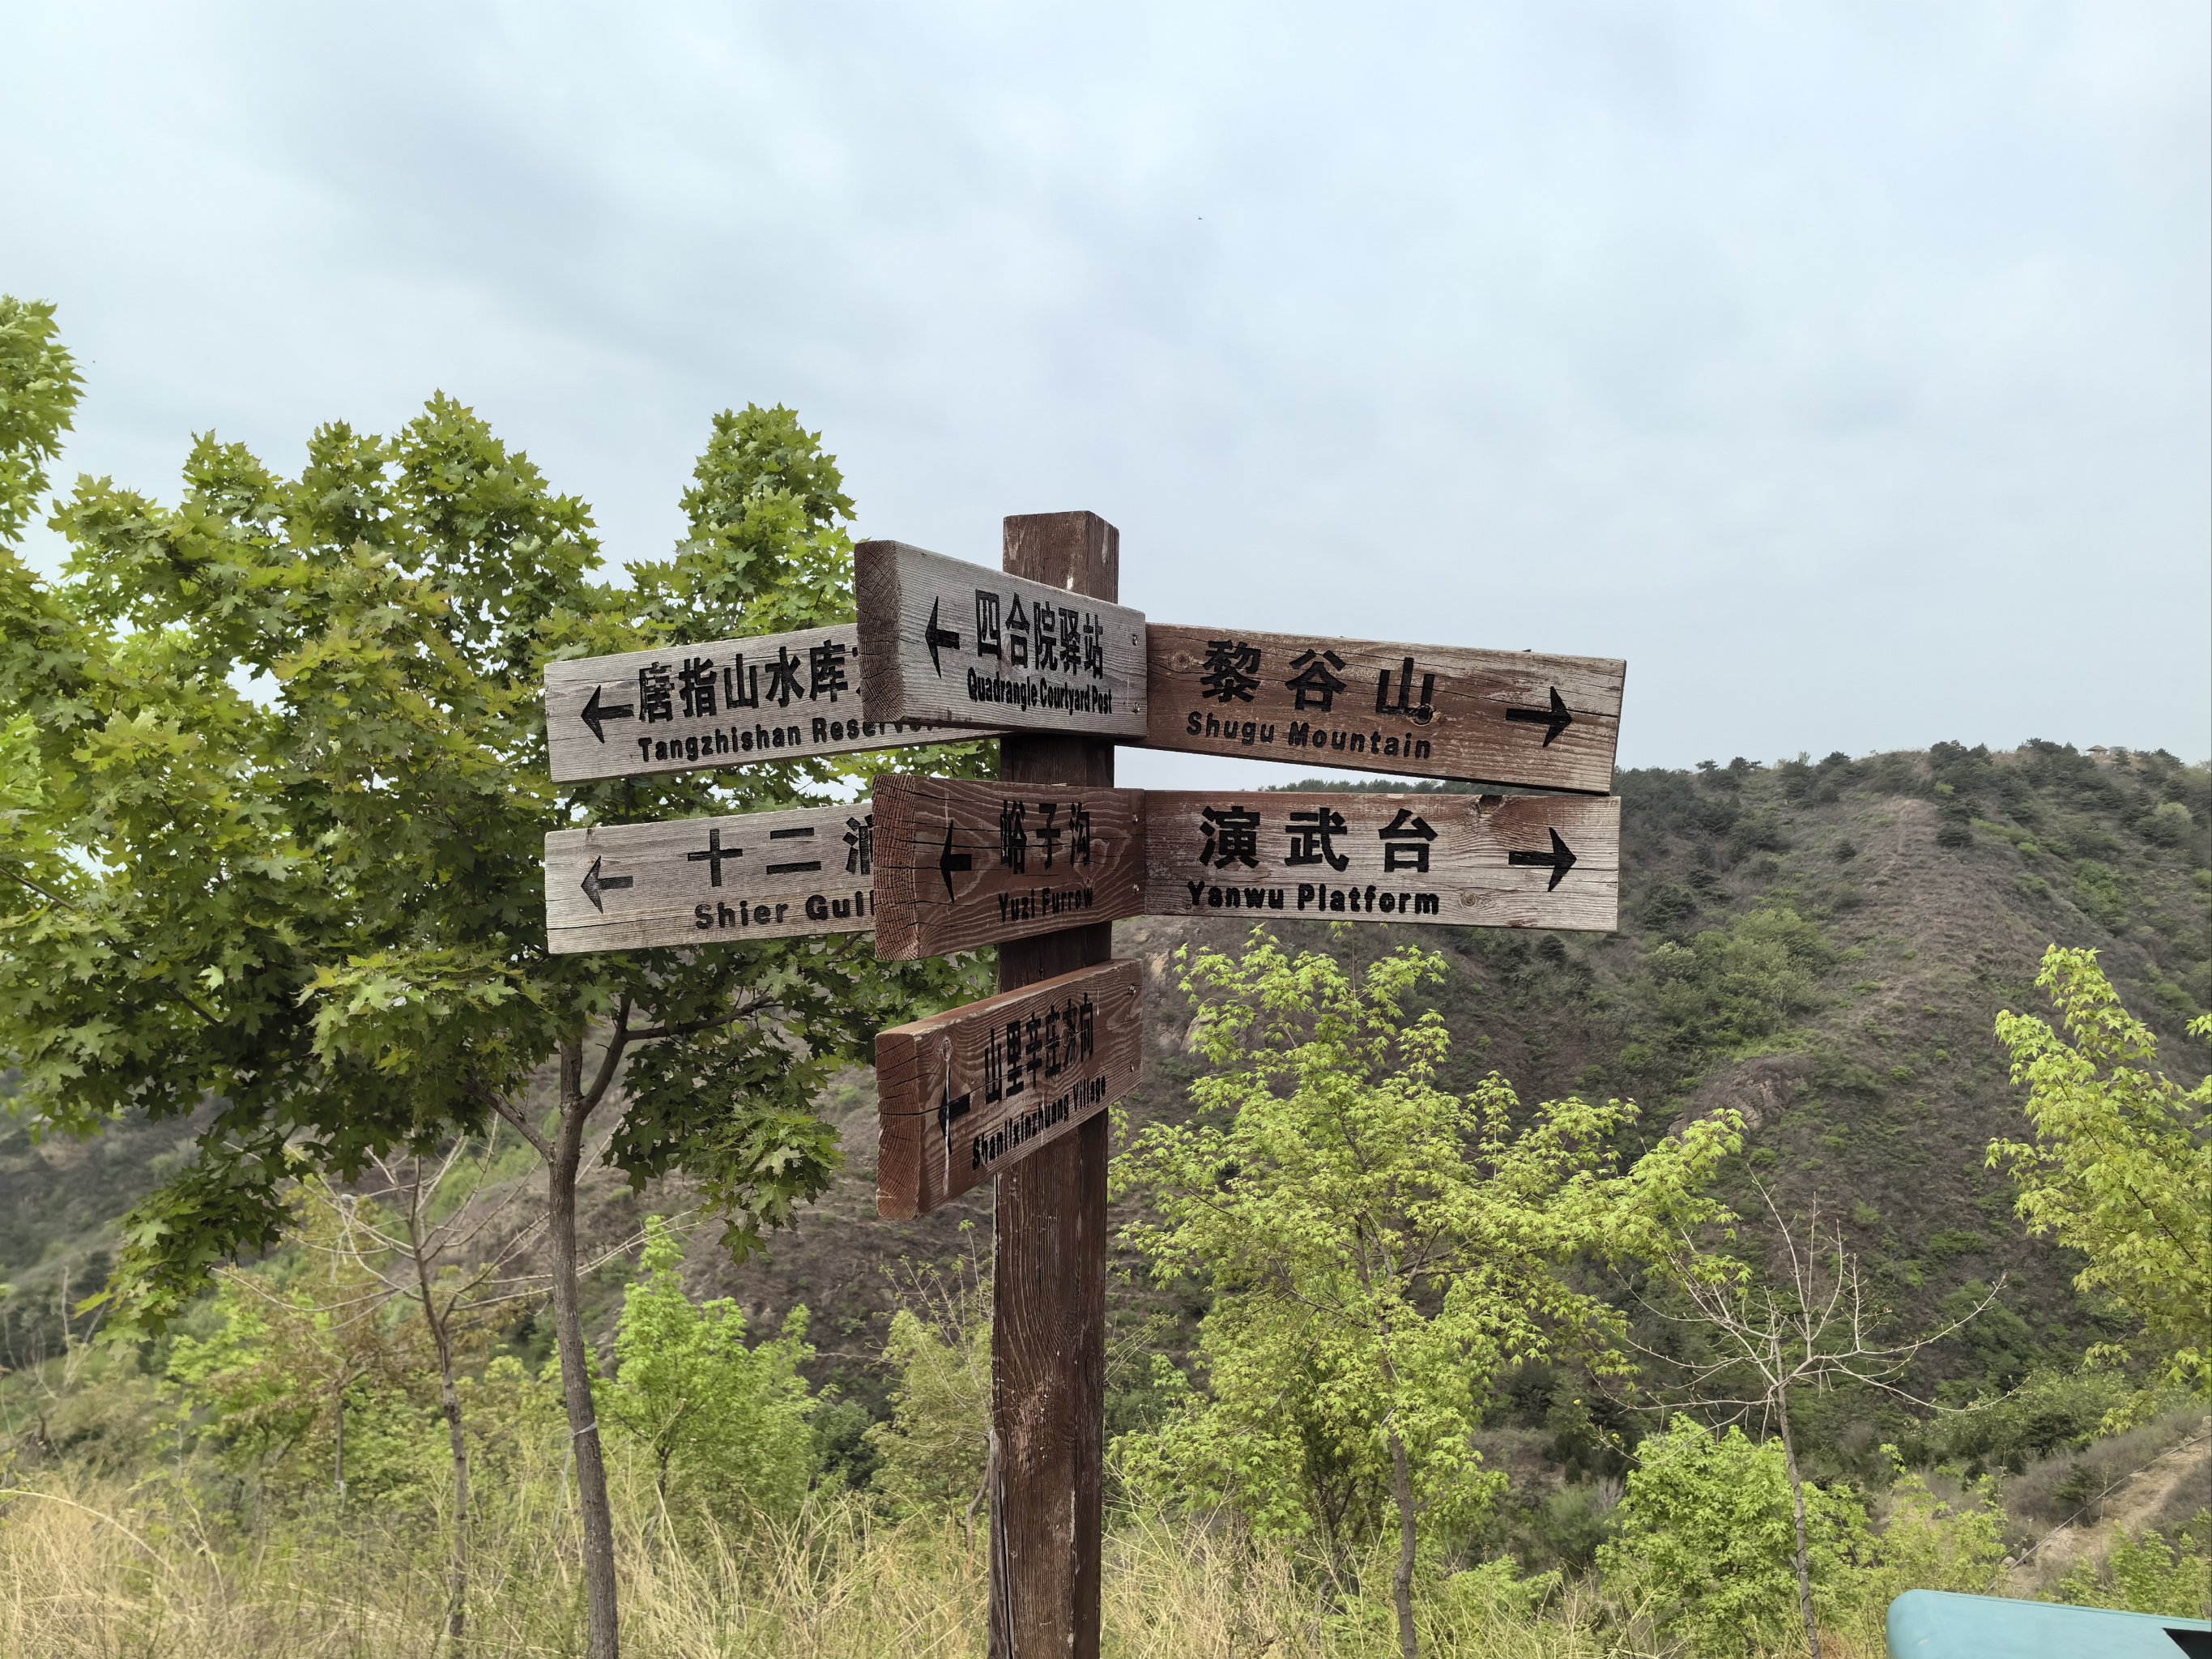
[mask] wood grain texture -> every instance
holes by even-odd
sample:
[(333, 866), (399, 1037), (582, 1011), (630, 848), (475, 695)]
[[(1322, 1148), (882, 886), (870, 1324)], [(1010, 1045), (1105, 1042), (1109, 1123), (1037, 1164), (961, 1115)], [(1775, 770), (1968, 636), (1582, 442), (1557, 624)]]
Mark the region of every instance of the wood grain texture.
[(1255, 918), (1607, 931), (1617, 927), (1621, 804), (1617, 798), (1324, 793), (1154, 792), (1146, 792), (1146, 914), (1162, 916), (1259, 912)]
[[(872, 541), (854, 550), (864, 686), (867, 708), (890, 717), (938, 724), (1136, 738), (1147, 730), (1145, 617), (1062, 583), (1036, 581), (966, 563), (896, 542)], [(1073, 653), (1062, 637), (1071, 625), (1076, 629)], [(1052, 617), (1050, 629), (1041, 628), (1039, 614)]]
[(1149, 716), (1145, 746), (1327, 767), (1603, 794), (1611, 790), (1626, 665), (1618, 660), (1154, 624), (1147, 629)]
[(885, 1218), (907, 1219), (929, 1212), (1063, 1136), (1134, 1088), (1141, 1067), (1141, 966), (1124, 960), (1076, 971), (879, 1034), (875, 1046), (879, 1111), (878, 1209)]
[(595, 828), (547, 835), (544, 863), (548, 946), (555, 953), (702, 945), (869, 930), (873, 925), (872, 827), (869, 806), (862, 802), (848, 805)]
[(877, 953), (884, 960), (914, 960), (1140, 914), (1142, 897), (1142, 792), (1046, 784), (1016, 788), (999, 783), (887, 775), (878, 778), (875, 793)]
[[(550, 775), (557, 783), (642, 775), (983, 738), (993, 732), (878, 719), (863, 703), (859, 625), (845, 623), (815, 629), (548, 664), (544, 691)], [(655, 700), (665, 679), (665, 719)]]
[[(989, 1653), (995, 1659), (1098, 1659), (1100, 1650), (1105, 1376), (1108, 1121), (1099, 1113), (998, 1177), (994, 1248), (993, 1431), (995, 1457), (992, 1500)], [(1109, 602), (1118, 598), (1119, 532), (1095, 514), (1074, 513), (1008, 517), (1004, 525), (1004, 563), (1008, 573)], [(1111, 744), (1066, 735), (1008, 738), (1001, 745), (1000, 775), (1005, 784), (1111, 787), (1115, 773)], [(1110, 958), (1111, 925), (1103, 921), (1000, 946), (999, 985), (1003, 993)]]

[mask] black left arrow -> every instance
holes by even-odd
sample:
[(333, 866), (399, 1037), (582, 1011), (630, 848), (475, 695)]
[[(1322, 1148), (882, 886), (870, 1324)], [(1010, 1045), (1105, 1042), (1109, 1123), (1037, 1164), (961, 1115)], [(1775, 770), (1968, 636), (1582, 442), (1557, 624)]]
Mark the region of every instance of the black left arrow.
[(603, 686), (595, 686), (592, 694), (581, 711), (581, 718), (602, 744), (605, 742), (603, 722), (608, 720), (632, 718), (635, 711), (632, 704), (605, 705), (602, 701)]
[(604, 914), (605, 906), (601, 895), (605, 891), (629, 889), (635, 885), (635, 877), (603, 877), (600, 873), (602, 859), (595, 856), (580, 884), (582, 890), (598, 910)]
[(1573, 722), (1573, 717), (1556, 688), (1553, 687), (1550, 691), (1548, 709), (1509, 708), (1505, 718), (1510, 722), (1540, 724), (1547, 727), (1542, 746), (1547, 747)]
[(958, 632), (943, 629), (939, 624), (940, 600), (933, 599), (931, 616), (924, 633), (924, 640), (929, 649), (934, 671), (941, 677), (942, 670), (939, 656), (939, 647), (957, 651), (962, 641)]
[(956, 853), (953, 849), (954, 826), (948, 823), (943, 852), (938, 863), (949, 899), (953, 896), (952, 875), (955, 872), (971, 872), (974, 867), (973, 854)]
[(1549, 853), (1510, 851), (1508, 855), (1509, 865), (1518, 866), (1550, 866), (1553, 872), (1547, 888), (1547, 891), (1554, 890), (1577, 861), (1577, 856), (1563, 840), (1555, 828), (1549, 831), (1552, 848)]

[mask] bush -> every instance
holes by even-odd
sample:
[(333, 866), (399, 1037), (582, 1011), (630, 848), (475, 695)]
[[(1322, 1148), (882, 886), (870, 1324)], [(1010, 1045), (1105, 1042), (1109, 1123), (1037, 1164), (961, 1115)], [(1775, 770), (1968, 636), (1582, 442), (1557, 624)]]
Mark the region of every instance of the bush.
[(2194, 820), (2187, 806), (2178, 801), (2168, 801), (2160, 804), (2136, 823), (2135, 828), (2144, 838), (2161, 846), (2173, 847), (2184, 844), (2194, 828)]
[(2171, 1539), (2156, 1531), (2123, 1534), (2112, 1548), (2103, 1572), (2088, 1561), (2079, 1564), (2060, 1580), (2053, 1592), (2054, 1600), (2071, 1604), (2112, 1607), (2139, 1613), (2181, 1618), (2212, 1618), (2212, 1510), (2202, 1510)]
[(890, 1393), (891, 1419), (868, 1430), (866, 1442), (879, 1460), (874, 1486), (902, 1510), (940, 1512), (965, 1508), (979, 1493), (988, 1461), (991, 1414), (990, 1316), (988, 1286), (979, 1284), (951, 1284), (930, 1277), (924, 1286), (926, 1317), (903, 1307), (895, 1314), (883, 1357), (896, 1378)]
[(2134, 1392), (2126, 1379), (2112, 1371), (2086, 1370), (2066, 1373), (2046, 1370), (2035, 1373), (2006, 1395), (1940, 1419), (1927, 1444), (1935, 1458), (1962, 1464), (1971, 1477), (1999, 1468), (2018, 1474), (2032, 1461), (2088, 1445), (2106, 1415), (2122, 1407)]
[(805, 1309), (794, 1308), (780, 1336), (747, 1348), (744, 1313), (727, 1297), (695, 1304), (683, 1290), (681, 1241), (661, 1218), (649, 1217), (639, 1278), (628, 1290), (615, 1340), (615, 1374), (597, 1387), (599, 1413), (653, 1462), (655, 1486), (663, 1502), (680, 1498), (689, 1508), (730, 1519), (793, 1515), (819, 1465), (817, 1440), (809, 1419), (811, 1403), (799, 1368), (813, 1353), (805, 1340)]
[[(1783, 1451), (1778, 1443), (1752, 1443), (1737, 1426), (1719, 1437), (1692, 1419), (1679, 1417), (1664, 1433), (1645, 1439), (1616, 1517), (1616, 1534), (1597, 1554), (1609, 1588), (1638, 1603), (1661, 1632), (1698, 1656), (1735, 1656), (1784, 1644), (1801, 1628), (1794, 1564), (1796, 1525)], [(1841, 1619), (1855, 1607), (1851, 1572), (1873, 1554), (1864, 1509), (1850, 1490), (1806, 1484), (1807, 1528), (1816, 1614), (1823, 1623)]]

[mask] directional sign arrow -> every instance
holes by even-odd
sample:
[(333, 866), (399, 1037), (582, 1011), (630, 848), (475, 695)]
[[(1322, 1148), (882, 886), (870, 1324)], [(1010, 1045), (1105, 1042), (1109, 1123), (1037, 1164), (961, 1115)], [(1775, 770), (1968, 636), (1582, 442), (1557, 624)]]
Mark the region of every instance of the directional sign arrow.
[(1515, 708), (1508, 710), (1506, 717), (1510, 722), (1540, 724), (1547, 727), (1542, 746), (1548, 748), (1555, 738), (1573, 723), (1573, 717), (1555, 686), (1550, 689), (1548, 710)]
[(944, 629), (939, 624), (940, 600), (933, 599), (930, 617), (924, 631), (924, 641), (929, 650), (933, 668), (941, 678), (942, 670), (939, 654), (940, 647), (947, 649), (958, 650), (961, 641), (959, 632)]
[(580, 713), (580, 716), (602, 744), (605, 742), (603, 722), (608, 720), (633, 718), (635, 711), (632, 704), (609, 705), (602, 702), (603, 687), (595, 685), (593, 691)]
[(600, 873), (602, 859), (595, 856), (580, 884), (581, 890), (597, 910), (604, 913), (605, 908), (601, 896), (604, 891), (629, 889), (635, 885), (635, 877), (603, 877)]
[(971, 872), (974, 867), (973, 854), (955, 853), (953, 849), (954, 832), (953, 826), (948, 823), (943, 852), (939, 861), (939, 868), (945, 883), (948, 899), (953, 896), (951, 876), (955, 872)]
[(1510, 851), (1508, 855), (1508, 865), (1518, 866), (1550, 866), (1553, 872), (1547, 884), (1547, 891), (1556, 889), (1564, 878), (1577, 861), (1577, 854), (1571, 849), (1555, 829), (1549, 831), (1552, 850), (1547, 853)]

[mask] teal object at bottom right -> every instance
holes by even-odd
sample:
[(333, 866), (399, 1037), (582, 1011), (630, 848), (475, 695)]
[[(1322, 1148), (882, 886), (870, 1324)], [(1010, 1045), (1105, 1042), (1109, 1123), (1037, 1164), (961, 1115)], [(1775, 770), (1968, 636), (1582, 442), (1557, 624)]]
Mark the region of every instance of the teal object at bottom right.
[(1915, 1589), (1896, 1598), (1887, 1613), (1887, 1633), (1891, 1659), (2212, 1659), (2212, 1621), (2167, 1618), (2081, 1607)]

